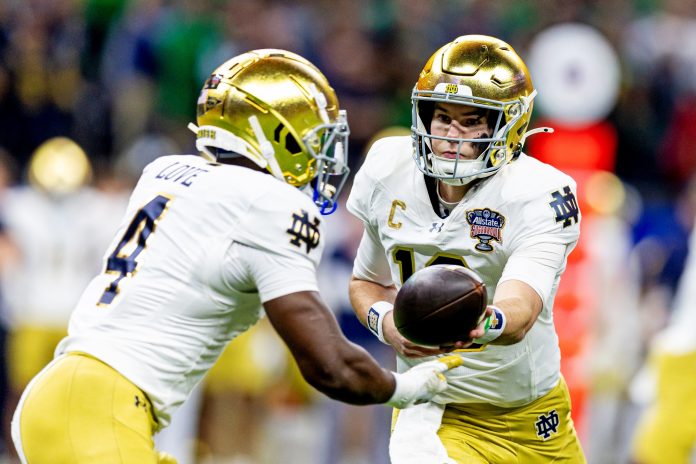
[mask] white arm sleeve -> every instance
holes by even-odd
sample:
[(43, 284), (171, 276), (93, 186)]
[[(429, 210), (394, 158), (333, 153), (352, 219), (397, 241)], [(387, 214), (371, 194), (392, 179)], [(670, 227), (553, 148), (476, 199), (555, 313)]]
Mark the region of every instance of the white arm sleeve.
[(511, 256), (506, 265), (502, 276), (498, 283), (508, 280), (518, 280), (526, 283), (532, 287), (545, 303), (550, 294), (558, 274), (565, 266), (566, 257), (572, 249), (571, 245), (544, 242), (534, 244), (522, 249)]
[(353, 272), (354, 276), (360, 279), (375, 282), (384, 286), (389, 286), (393, 284), (389, 264), (383, 247), (377, 235), (377, 232), (371, 227), (366, 225), (359, 245), (354, 263)]
[[(579, 235), (579, 214), (575, 221), (570, 221), (570, 225), (565, 225), (554, 216), (554, 210), (548, 206), (550, 195), (538, 195), (521, 202), (515, 213), (515, 217), (511, 217), (511, 221), (520, 224), (519, 229), (512, 240), (510, 246), (512, 251), (499, 282), (514, 279), (527, 283), (538, 293), (544, 303), (548, 303), (560, 275), (565, 268), (567, 257), (576, 245)], [(576, 188), (573, 183), (572, 192)]]

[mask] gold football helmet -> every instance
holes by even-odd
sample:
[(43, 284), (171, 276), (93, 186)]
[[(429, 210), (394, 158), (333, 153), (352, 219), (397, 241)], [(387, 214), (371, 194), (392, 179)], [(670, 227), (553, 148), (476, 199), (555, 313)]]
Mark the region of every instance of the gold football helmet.
[(248, 52), (229, 60), (216, 69), (207, 79), (199, 96), (197, 108), (197, 127), (192, 125), (197, 135), (196, 146), (201, 152), (218, 161), (245, 156), (277, 178), (291, 185), (302, 188), (311, 183), (315, 202), (323, 215), (335, 211), (336, 201), (348, 175), (347, 154), (349, 130), (345, 112), (340, 110), (336, 95), (323, 74), (307, 60), (291, 52), (275, 49), (263, 49)]
[(90, 182), (92, 173), (91, 163), (83, 149), (72, 140), (66, 137), (54, 137), (44, 142), (34, 151), (29, 162), (28, 175), (29, 182), (35, 187), (51, 195), (60, 196), (67, 195), (78, 190)]
[[(421, 72), (412, 94), (412, 135), (415, 147), (414, 156), (419, 169), (427, 175), (438, 178), (453, 185), (464, 185), (474, 179), (492, 175), (521, 152), (532, 110), (534, 97), (536, 93), (526, 65), (509, 44), (495, 38), (481, 35), (468, 35), (459, 37), (436, 51), (429, 59)], [(488, 110), (488, 133), (482, 138), (473, 139), (440, 137), (431, 135), (430, 126), (436, 102), (467, 105)], [(457, 154), (453, 159), (436, 156), (432, 149), (432, 139), (443, 139), (457, 144)], [(472, 143), (481, 148), (481, 153), (476, 160), (466, 160), (460, 155), (463, 143)]]

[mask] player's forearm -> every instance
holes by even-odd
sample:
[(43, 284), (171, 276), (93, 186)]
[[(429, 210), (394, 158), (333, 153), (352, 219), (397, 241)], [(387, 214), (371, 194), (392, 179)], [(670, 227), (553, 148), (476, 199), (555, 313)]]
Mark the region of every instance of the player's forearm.
[(496, 290), (493, 305), (499, 308), (504, 314), (506, 321), (505, 328), (502, 334), (491, 343), (506, 345), (517, 343), (522, 340), (533, 325), (537, 318), (542, 308), (542, 304), (541, 299), (535, 291), (528, 285), (520, 281), (515, 280), (512, 280), (501, 283)]
[(385, 301), (393, 303), (396, 295), (396, 290), (394, 286), (385, 287), (374, 282), (359, 279), (353, 275), (349, 285), (349, 292), (350, 300), (357, 317), (363, 325), (367, 326), (367, 314), (371, 306), (378, 301)]
[(318, 293), (306, 291), (290, 294), (265, 302), (264, 307), (271, 323), (288, 347), (296, 361), (305, 380), (319, 391), (332, 398), (354, 404), (363, 404), (384, 403), (395, 393), (395, 380), (394, 375), (380, 366), (364, 349), (348, 340), (341, 331), (337, 321)]
[(378, 366), (363, 348), (346, 341), (335, 347), (335, 356), (330, 362), (331, 368), (316, 362), (300, 366), (304, 376), (313, 387), (333, 399), (356, 405), (383, 403), (390, 399), (395, 389), (395, 379), (392, 373)]

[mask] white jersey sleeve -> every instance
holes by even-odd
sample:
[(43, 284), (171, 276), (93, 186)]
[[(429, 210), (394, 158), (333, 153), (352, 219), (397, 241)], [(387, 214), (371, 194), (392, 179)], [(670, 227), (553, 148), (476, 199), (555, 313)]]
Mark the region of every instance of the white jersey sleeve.
[(570, 177), (558, 175), (553, 177), (545, 192), (520, 201), (520, 205), (514, 209), (510, 220), (520, 224), (520, 229), (511, 239), (510, 247), (511, 253), (499, 282), (513, 279), (523, 281), (535, 289), (544, 303), (548, 303), (557, 279), (564, 269), (567, 257), (574, 248), (579, 237), (579, 229), (580, 213), (577, 206), (575, 182)]
[[(255, 226), (242, 228), (235, 238), (235, 242), (249, 248), (245, 253), (248, 275), (259, 294), (262, 303), (281, 296), (301, 291), (318, 291), (316, 272), (324, 245), (324, 226), (311, 200), (307, 197), (305, 207), (296, 207), (296, 199), (294, 205), (282, 198), (272, 201), (260, 197), (246, 219)], [(234, 286), (239, 277), (228, 273), (225, 268), (221, 272), (229, 286)]]
[(384, 248), (378, 238), (378, 233), (372, 226), (366, 225), (356, 255), (353, 268), (353, 275), (360, 279), (375, 282), (386, 287), (390, 286), (394, 283), (391, 277), (391, 272), (389, 263), (387, 260)]
[(389, 138), (378, 140), (374, 143), (367, 153), (363, 167), (356, 174), (346, 206), (349, 211), (364, 223), (364, 233), (357, 251), (352, 274), (361, 279), (375, 282), (385, 286), (393, 285), (390, 266), (386, 256), (384, 247), (379, 236), (379, 231), (375, 221), (376, 216), (371, 210), (375, 204), (372, 199), (378, 181), (374, 177), (371, 172), (374, 159), (382, 155), (383, 150), (388, 149), (388, 144), (383, 143)]
[(374, 205), (373, 196), (376, 190), (376, 186), (379, 182), (373, 174), (375, 162), (389, 147), (388, 142), (395, 138), (388, 137), (376, 141), (369, 149), (362, 166), (356, 173), (350, 193), (346, 204), (347, 210), (366, 224), (376, 221), (375, 216), (372, 212)]

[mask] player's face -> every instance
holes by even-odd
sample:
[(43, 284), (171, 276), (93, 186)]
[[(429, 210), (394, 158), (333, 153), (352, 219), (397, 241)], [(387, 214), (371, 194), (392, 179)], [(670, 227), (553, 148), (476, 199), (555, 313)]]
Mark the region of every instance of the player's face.
[[(486, 110), (480, 108), (457, 104), (447, 103), (436, 103), (430, 129), (432, 135), (457, 139), (466, 138), (473, 139), (490, 137), (490, 132)], [(452, 159), (456, 158), (459, 142), (451, 140), (432, 139), (432, 150), (436, 156)], [(460, 156), (464, 159), (476, 159), (480, 154), (482, 149), (480, 144), (472, 142), (462, 142)]]

